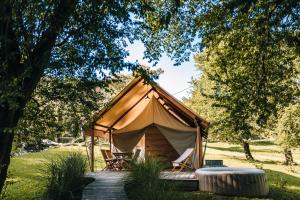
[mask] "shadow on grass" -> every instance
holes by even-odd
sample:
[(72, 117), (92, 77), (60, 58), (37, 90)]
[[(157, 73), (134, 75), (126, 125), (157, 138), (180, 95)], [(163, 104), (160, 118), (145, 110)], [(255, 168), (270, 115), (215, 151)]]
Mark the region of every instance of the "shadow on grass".
[(270, 187), (270, 197), (275, 200), (285, 200), (300, 199), (300, 178), (281, 172), (265, 169), (266, 173), (268, 182)]
[(213, 149), (223, 151), (238, 152), (243, 153), (243, 149), (242, 148), (238, 146), (230, 147), (223, 147), (209, 146), (209, 145), (206, 147)]
[(237, 156), (228, 156), (228, 158), (230, 158), (241, 161), (247, 163), (251, 163), (255, 165), (258, 164), (274, 164), (279, 165), (277, 164), (281, 165), (282, 163), (281, 161), (267, 160), (256, 160), (250, 161), (252, 160), (246, 160), (248, 159)]
[(254, 161), (253, 162), (253, 163), (264, 164), (275, 164), (280, 165), (283, 163), (281, 161), (269, 160), (256, 160)]
[(250, 145), (261, 146), (267, 146), (274, 145), (274, 142), (267, 140), (258, 140), (256, 141), (252, 141), (251, 140)]
[[(244, 153), (243, 148), (239, 146), (227, 147), (223, 147), (209, 146), (209, 145), (206, 147), (213, 149), (222, 151), (226, 151), (235, 152)], [(253, 149), (252, 147), (252, 150), (250, 145), (251, 152), (258, 152), (263, 153), (261, 152), (270, 153), (279, 153), (281, 152), (273, 149), (267, 150), (269, 149)]]

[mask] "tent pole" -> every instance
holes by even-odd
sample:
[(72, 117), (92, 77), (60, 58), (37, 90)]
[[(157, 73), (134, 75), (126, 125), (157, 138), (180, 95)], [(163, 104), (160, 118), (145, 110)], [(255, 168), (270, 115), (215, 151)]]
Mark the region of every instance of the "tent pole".
[(201, 129), (197, 120), (195, 118), (194, 122), (195, 120), (195, 124), (197, 128), (197, 134), (196, 139), (198, 150), (198, 164), (199, 168), (202, 168), (203, 163), (202, 162), (202, 153), (203, 155), (202, 148), (202, 140), (201, 133)]
[(112, 133), (110, 128), (109, 131), (109, 147), (111, 149), (109, 149), (111, 153), (112, 149)]
[(201, 129), (199, 125), (198, 124), (197, 131), (199, 133), (197, 133), (199, 145), (199, 150), (198, 148), (199, 154), (199, 167), (202, 168), (203, 164), (203, 155), (202, 146), (202, 142)]
[(94, 129), (92, 129), (91, 136), (91, 171), (94, 172)]

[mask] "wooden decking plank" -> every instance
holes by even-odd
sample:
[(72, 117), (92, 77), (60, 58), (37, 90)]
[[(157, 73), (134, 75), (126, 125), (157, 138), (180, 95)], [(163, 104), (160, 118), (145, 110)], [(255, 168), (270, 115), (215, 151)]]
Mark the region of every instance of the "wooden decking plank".
[[(82, 198), (84, 200), (127, 200), (126, 194), (124, 190), (124, 179), (129, 172), (104, 171), (100, 171), (102, 172), (91, 173), (86, 176), (95, 178), (94, 182), (85, 187)], [(161, 173), (160, 178), (169, 181), (171, 181), (177, 184), (180, 190), (191, 191), (197, 190), (198, 186), (198, 181), (195, 176), (195, 172), (178, 172), (165, 171)]]
[(127, 200), (127, 197), (124, 190), (124, 184), (123, 180), (126, 175), (126, 172), (125, 172), (100, 171), (102, 172), (91, 173), (86, 176), (95, 178), (95, 181), (85, 187), (82, 197), (83, 200)]

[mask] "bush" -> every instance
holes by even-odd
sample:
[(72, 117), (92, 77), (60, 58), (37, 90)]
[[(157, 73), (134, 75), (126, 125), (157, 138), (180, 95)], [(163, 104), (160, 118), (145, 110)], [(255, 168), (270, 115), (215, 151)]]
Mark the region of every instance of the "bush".
[(86, 168), (87, 164), (86, 163), (86, 159), (79, 153), (72, 153), (66, 156), (61, 156), (56, 159), (51, 160), (51, 162), (46, 165), (47, 182), (46, 186), (46, 190), (44, 195), (45, 199), (53, 200), (68, 199), (76, 199), (76, 193), (82, 190), (83, 185), (82, 183), (84, 178), (83, 178)]
[(161, 179), (159, 179), (160, 173), (165, 167), (158, 159), (149, 157), (143, 162), (132, 164), (132, 170), (126, 179), (125, 184), (125, 190), (129, 199), (134, 200), (163, 200), (176, 199), (180, 199), (178, 192), (174, 191), (174, 187), (171, 183)]

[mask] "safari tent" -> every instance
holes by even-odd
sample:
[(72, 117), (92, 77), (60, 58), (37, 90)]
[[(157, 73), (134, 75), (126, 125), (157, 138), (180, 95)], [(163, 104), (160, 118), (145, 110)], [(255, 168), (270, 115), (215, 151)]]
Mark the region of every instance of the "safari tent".
[(209, 123), (186, 107), (179, 101), (154, 82), (150, 84), (146, 84), (142, 78), (135, 78), (104, 108), (100, 111), (91, 129), (85, 133), (91, 136), (92, 142), (92, 168), (93, 170), (94, 150), (94, 137), (108, 138), (112, 151), (130, 152), (135, 149), (141, 149), (142, 156), (157, 156), (167, 161), (171, 161), (176, 159), (180, 155), (188, 148), (192, 147), (195, 148), (193, 159), (193, 164), (194, 168), (198, 168), (202, 166), (202, 144), (203, 138), (207, 138), (207, 130)]

